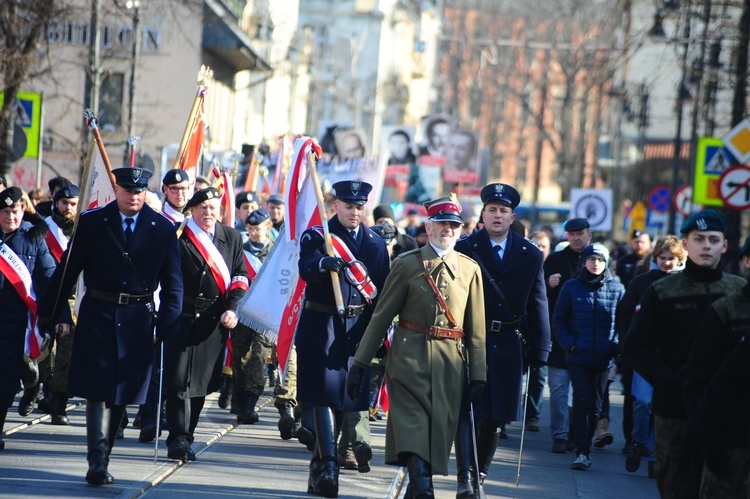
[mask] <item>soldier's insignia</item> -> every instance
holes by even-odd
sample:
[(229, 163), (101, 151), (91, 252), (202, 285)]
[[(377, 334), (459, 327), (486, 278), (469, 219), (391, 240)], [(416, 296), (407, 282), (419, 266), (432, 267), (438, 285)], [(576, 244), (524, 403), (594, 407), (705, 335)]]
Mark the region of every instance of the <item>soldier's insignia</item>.
[(708, 226), (706, 222), (703, 218), (700, 218), (696, 220), (696, 222), (697, 228), (700, 230), (707, 230)]
[(142, 169), (138, 168), (132, 168), (131, 175), (133, 182), (137, 182), (141, 177), (142, 173)]
[(214, 196), (213, 192), (211, 191), (207, 191), (206, 194), (207, 199), (212, 199)]
[(12, 199), (10, 197), (6, 197), (5, 200), (6, 205), (11, 206), (13, 203)]
[(495, 192), (498, 193), (502, 193), (504, 189), (504, 185), (500, 184), (496, 184), (495, 187)]
[(180, 173), (176, 173), (175, 176), (175, 180), (178, 182), (182, 181)]

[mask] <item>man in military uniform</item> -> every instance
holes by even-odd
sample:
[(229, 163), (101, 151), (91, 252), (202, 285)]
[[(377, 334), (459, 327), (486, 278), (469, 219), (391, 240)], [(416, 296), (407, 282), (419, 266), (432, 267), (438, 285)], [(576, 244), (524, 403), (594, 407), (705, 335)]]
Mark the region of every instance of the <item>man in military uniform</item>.
[(182, 283), (179, 252), (173, 224), (144, 204), (150, 171), (138, 168), (119, 168), (112, 171), (116, 179), (115, 200), (102, 208), (88, 211), (80, 216), (73, 245), (62, 255), (62, 264), (58, 266), (39, 305), (39, 317), (49, 324), (68, 308), (67, 299), (80, 273), (84, 271), (85, 295), (82, 300), (72, 351), (67, 394), (87, 399), (86, 424), (89, 468), (85, 479), (92, 485), (112, 484), (114, 480), (108, 469), (109, 457), (127, 404), (141, 404), (145, 400), (153, 359), (154, 327), (154, 291), (161, 285), (159, 314), (156, 323), (156, 340), (167, 340), (175, 333), (182, 302)]
[[(47, 360), (49, 371), (45, 382), (49, 387), (50, 396), (51, 424), (56, 425), (68, 425), (69, 421), (66, 412), (68, 397), (67, 390), (68, 376), (75, 326), (71, 326), (69, 334), (56, 336), (54, 348)], [(78, 205), (80, 191), (77, 186), (70, 184), (57, 190), (53, 199), (51, 215), (44, 220), (50, 228), (45, 239), (56, 264), (60, 264), (62, 254), (68, 246), (68, 242), (73, 232)], [(71, 298), (71, 306), (75, 303)]]
[(248, 237), (246, 230), (246, 219), (251, 213), (259, 208), (259, 200), (257, 194), (250, 191), (239, 193), (235, 198), (235, 206), (236, 210), (235, 217), (236, 217), (235, 228), (242, 236), (244, 243)]
[(270, 216), (272, 223), (272, 233), (274, 237), (278, 236), (278, 233), (284, 223), (285, 213), (285, 202), (283, 196), (279, 194), (271, 194), (266, 203), (266, 209)]
[(684, 432), (688, 416), (682, 394), (685, 371), (693, 344), (703, 322), (707, 317), (711, 303), (725, 296), (740, 293), (746, 280), (723, 272), (719, 266), (721, 255), (727, 251), (726, 222), (722, 215), (714, 210), (704, 210), (690, 216), (681, 228), (683, 244), (689, 255), (683, 272), (675, 272), (654, 282), (646, 291), (630, 326), (624, 345), (625, 358), (639, 374), (653, 386), (652, 408), (654, 416), (655, 440), (655, 472), (658, 490), (662, 498), (681, 498), (698, 497), (701, 479), (702, 456), (698, 455), (688, 459), (689, 465), (680, 471), (677, 464), (688, 456), (680, 456), (685, 444)]
[[(393, 239), (393, 243), (389, 245), (390, 248), (391, 260), (395, 259), (401, 253), (418, 248), (416, 240), (410, 236), (397, 230)], [(373, 218), (376, 224), (389, 224), (395, 228), (394, 212), (390, 205), (385, 204), (377, 206), (373, 210)]]
[[(499, 184), (488, 184), (481, 192), (484, 228), (461, 240), (456, 245), (456, 250), (477, 261), (482, 269), (483, 275), (487, 347), (488, 383), (476, 408), (476, 435), (480, 482), (486, 476), (498, 443), (499, 429), (502, 424), (518, 420), (524, 364), (534, 367), (544, 366), (551, 347), (549, 314), (544, 280), (542, 252), (528, 240), (509, 229), (515, 219), (514, 209), (520, 203), (520, 194), (511, 185)], [(455, 441), (459, 498), (474, 498), (477, 480), (472, 445), (472, 433), (468, 400), (464, 400)]]
[[(299, 267), (300, 277), (306, 281), (305, 304), (300, 317), (295, 340), (298, 356), (298, 400), (312, 409), (317, 442), (310, 468), (308, 491), (330, 497), (336, 497), (338, 493), (338, 466), (336, 443), (337, 431), (344, 413), (364, 411), (363, 433), (354, 449), (358, 462), (363, 466), (373, 457), (369, 443), (368, 396), (368, 380), (362, 379), (362, 393), (355, 398), (345, 394), (346, 376), (357, 346), (369, 321), (390, 267), (385, 241), (361, 223), (365, 215), (365, 204), (372, 185), (359, 181), (340, 181), (333, 185), (336, 195), (334, 206), (337, 214), (326, 223), (334, 244), (336, 256), (329, 256), (326, 251), (323, 227), (316, 227), (305, 231), (301, 237)], [(344, 315), (338, 313), (329, 271), (337, 273), (343, 299)], [(350, 266), (354, 260), (360, 261), (362, 265)]]
[(454, 195), (425, 203), (429, 219), (426, 225), (429, 241), (423, 248), (404, 253), (395, 259), (380, 301), (357, 350), (347, 383), (347, 390), (351, 397), (368, 391), (361, 383), (371, 362), (395, 316), (399, 315), (386, 365), (386, 375), (390, 404), (386, 438), (386, 464), (408, 467), (410, 481), (407, 497), (433, 497), (432, 474), (448, 474), (448, 461), (456, 430), (468, 367), (469, 384), (468, 399), (477, 402), (486, 381), (485, 318), (481, 269), (473, 260), (453, 249), (461, 233), (461, 209)]
[(179, 226), (184, 219), (184, 211), (188, 201), (189, 183), (189, 176), (184, 170), (178, 169), (171, 169), (165, 175), (162, 182), (162, 191), (165, 197), (162, 212), (170, 221)]
[[(550, 316), (554, 310), (560, 290), (566, 281), (577, 276), (583, 264), (581, 254), (591, 240), (590, 226), (588, 220), (584, 218), (573, 218), (563, 223), (563, 228), (566, 232), (569, 245), (562, 250), (550, 254), (543, 266)], [(565, 359), (565, 354), (557, 342), (552, 342), (552, 348), (548, 358), (548, 380), (550, 392), (550, 424), (553, 441), (552, 453), (566, 453), (568, 449), (569, 416), (568, 411), (568, 397), (570, 382)]]
[(230, 330), (237, 326), (238, 320), (235, 311), (240, 300), (248, 288), (247, 272), (243, 258), (241, 238), (236, 231), (217, 222), (220, 215), (219, 190), (212, 187), (196, 192), (187, 204), (191, 216), (179, 241), (184, 288), (183, 311), (179, 323), (179, 332), (166, 344), (165, 361), (165, 376), (167, 419), (169, 434), (167, 441), (169, 459), (195, 460), (195, 455), (191, 448), (197, 423), (207, 395), (219, 389), (226, 341)]

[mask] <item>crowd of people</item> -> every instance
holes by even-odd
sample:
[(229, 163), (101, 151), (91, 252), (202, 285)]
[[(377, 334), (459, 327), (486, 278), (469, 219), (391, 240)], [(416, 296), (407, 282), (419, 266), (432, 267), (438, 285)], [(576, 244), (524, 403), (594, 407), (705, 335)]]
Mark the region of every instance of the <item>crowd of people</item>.
[[(161, 200), (147, 189), (151, 171), (138, 168), (117, 168), (114, 202), (76, 217), (80, 190), (64, 177), (51, 180), (48, 194), (0, 185), (0, 430), (19, 390), (18, 414), (27, 417), (36, 406), (52, 415), (51, 424), (69, 425), (66, 408), (69, 397), (86, 398), (87, 483), (98, 486), (114, 483), (108, 460), (127, 420), (126, 405), (141, 405), (135, 419), (141, 442), (152, 442), (165, 429), (168, 459), (197, 460), (191, 445), (207, 395), (219, 391), (219, 406), (236, 414), (238, 424), (254, 424), (260, 419), (255, 407), (268, 382), (273, 389), (280, 439), (299, 439), (311, 452), (307, 493), (337, 498), (340, 467), (368, 473), (373, 455), (369, 423), (380, 416), (375, 405), (383, 378), (389, 392), (385, 463), (408, 468), (408, 497), (434, 497), (432, 474), (447, 474), (451, 449), (455, 449), (458, 499), (482, 498), (482, 486), (507, 424), (520, 421), (525, 431), (539, 432), (544, 388), (549, 386), (551, 453), (574, 453), (573, 470), (588, 470), (592, 465), (591, 448), (613, 444), (608, 390), (619, 373), (624, 395), (622, 426), (626, 471), (637, 472), (644, 457), (661, 497), (747, 497), (750, 472), (750, 399), (747, 388), (747, 333), (750, 323), (750, 287), (743, 278), (722, 272), (720, 261), (727, 248), (727, 223), (719, 212), (705, 209), (690, 216), (676, 234), (651, 239), (645, 231), (632, 229), (627, 246), (595, 240), (585, 217), (566, 220), (561, 245), (549, 227), (529, 234), (514, 212), (522, 197), (513, 186), (495, 182), (481, 189), (481, 220), (467, 224), (455, 194), (424, 202), (426, 217), (413, 208), (398, 221), (390, 204), (376, 206), (369, 223), (365, 206), (373, 186), (357, 180), (337, 182), (329, 195), (327, 227), (308, 228), (300, 238), (299, 272), (307, 292), (285, 378), (278, 376), (274, 341), (238, 321), (236, 310), (284, 225), (285, 198), (242, 192), (235, 197), (235, 227), (222, 224), (220, 191), (201, 178), (194, 185), (182, 170), (171, 170), (162, 178)], [(40, 352), (30, 352), (25, 337), (37, 324)], [(736, 422), (730, 432), (722, 426), (728, 413)], [(750, 237), (740, 252), (750, 263)]]

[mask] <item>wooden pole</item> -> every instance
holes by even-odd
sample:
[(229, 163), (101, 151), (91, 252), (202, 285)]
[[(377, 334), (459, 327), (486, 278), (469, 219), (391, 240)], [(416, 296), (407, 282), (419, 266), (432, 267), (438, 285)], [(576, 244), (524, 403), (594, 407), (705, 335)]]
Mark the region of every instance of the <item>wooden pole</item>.
[[(330, 233), (328, 227), (326, 214), (325, 203), (319, 178), (317, 173), (315, 157), (312, 152), (308, 152), (307, 157), (307, 164), (313, 183), (318, 206), (318, 210), (321, 218), (321, 224), (323, 228), (326, 251), (329, 256), (335, 257)], [(344, 307), (340, 281), (339, 276), (337, 272), (331, 271), (332, 284), (337, 313), (342, 316), (344, 315)]]
[(212, 77), (213, 72), (205, 66), (202, 66), (199, 72), (197, 84), (198, 88), (184, 132), (181, 141), (173, 167), (173, 169), (179, 168), (179, 165), (185, 153), (189, 139), (195, 126), (198, 115), (198, 113), (203, 97), (202, 87), (207, 79)]

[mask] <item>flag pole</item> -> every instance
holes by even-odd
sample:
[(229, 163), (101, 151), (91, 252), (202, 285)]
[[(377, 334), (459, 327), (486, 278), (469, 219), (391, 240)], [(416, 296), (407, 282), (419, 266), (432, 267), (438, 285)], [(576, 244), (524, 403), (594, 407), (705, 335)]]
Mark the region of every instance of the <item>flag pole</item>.
[[(312, 152), (307, 152), (307, 164), (313, 183), (318, 206), (319, 213), (321, 220), (321, 224), (323, 228), (326, 251), (329, 256), (335, 257), (333, 249), (332, 240), (328, 227), (325, 207), (325, 203), (319, 178), (317, 172), (315, 158)], [(332, 286), (338, 314), (344, 316), (344, 307), (341, 286), (337, 272), (331, 271)]]
[(209, 68), (204, 65), (202, 65), (198, 75), (197, 85), (198, 87), (194, 101), (186, 125), (176, 157), (173, 169), (179, 168), (179, 166), (185, 153), (189, 139), (195, 126), (201, 102), (204, 98), (203, 86), (208, 78), (212, 77), (213, 73)]

